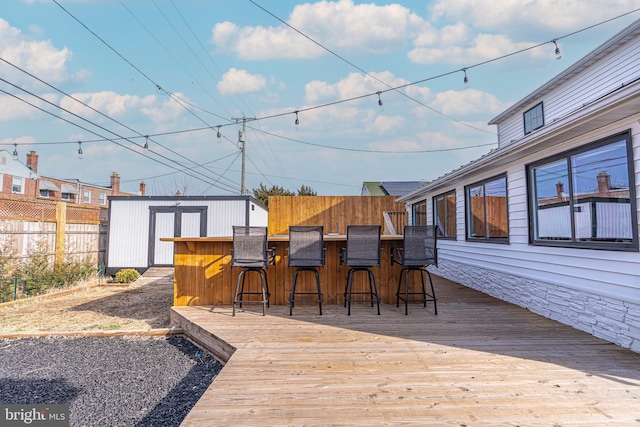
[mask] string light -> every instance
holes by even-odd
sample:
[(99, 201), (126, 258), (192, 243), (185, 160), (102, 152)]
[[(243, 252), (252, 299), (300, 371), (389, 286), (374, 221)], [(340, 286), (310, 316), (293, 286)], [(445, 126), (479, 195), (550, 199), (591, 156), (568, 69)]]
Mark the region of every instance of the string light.
[(18, 158), (17, 143), (14, 143), (14, 150), (12, 156), (13, 154), (13, 160), (16, 160), (17, 162)]
[(378, 98), (378, 105), (380, 109), (380, 111), (384, 111), (383, 102), (381, 99), (381, 92), (379, 91), (377, 92)]
[(78, 143), (79, 147), (77, 152), (78, 156), (78, 159), (83, 159), (83, 155), (82, 146), (81, 147), (82, 142), (80, 141), (78, 141)]
[(557, 43), (557, 39), (553, 39), (552, 42), (553, 42), (555, 46), (555, 50), (554, 52), (556, 56), (557, 61), (558, 60), (562, 58), (562, 54), (560, 49)]
[(464, 77), (463, 82), (465, 85), (468, 84), (468, 80), (469, 82), (467, 75), (467, 68), (463, 68), (462, 70), (464, 73)]
[(294, 121), (296, 129), (300, 128), (299, 127), (299, 122), (298, 111), (295, 111), (296, 118), (295, 119), (295, 123)]
[(220, 131), (221, 126), (219, 124), (217, 127), (217, 137), (219, 141), (218, 141), (220, 144), (222, 135)]
[(148, 135), (145, 135), (145, 143), (143, 147), (143, 151), (145, 154), (148, 153), (149, 150), (148, 139), (149, 138)]

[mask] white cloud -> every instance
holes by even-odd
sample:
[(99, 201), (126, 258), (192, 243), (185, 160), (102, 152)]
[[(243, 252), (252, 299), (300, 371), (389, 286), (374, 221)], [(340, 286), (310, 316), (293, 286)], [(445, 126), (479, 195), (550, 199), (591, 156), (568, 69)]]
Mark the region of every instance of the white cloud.
[[(56, 110), (45, 101), (55, 104), (58, 98), (55, 94), (49, 93), (39, 95), (42, 99), (37, 98), (27, 94), (19, 93), (18, 98), (6, 95), (0, 95), (0, 121), (9, 122), (13, 120), (24, 119), (29, 119), (46, 117), (50, 117), (36, 107), (49, 111)], [(59, 114), (54, 111), (54, 114)]]
[[(177, 102), (173, 99), (168, 97), (163, 99), (161, 104), (154, 102), (153, 106), (143, 107), (142, 112), (152, 120), (156, 125), (156, 131), (163, 131), (176, 128), (176, 123), (185, 113), (184, 108)], [(180, 93), (173, 93), (174, 96), (188, 102), (188, 98), (184, 95)], [(155, 95), (150, 97), (155, 101), (157, 101)]]
[[(312, 81), (305, 86), (305, 102), (312, 103), (316, 103), (331, 100), (341, 100), (354, 98), (389, 89), (389, 87), (397, 87), (409, 83), (407, 80), (396, 77), (390, 72), (382, 72), (380, 73), (370, 73), (370, 75), (364, 75), (360, 73), (350, 73), (348, 76), (334, 84), (332, 84), (322, 81)], [(374, 102), (372, 99), (368, 102)]]
[[(533, 42), (515, 42), (501, 34), (479, 34), (471, 37), (473, 31), (464, 24), (458, 24), (444, 28), (439, 32), (430, 32), (426, 34), (421, 34), (414, 42), (415, 48), (408, 52), (408, 57), (412, 62), (422, 64), (444, 63), (459, 64), (470, 64), (496, 58), (533, 46)], [(550, 50), (548, 54), (552, 55), (554, 51)]]
[[(331, 50), (336, 50), (342, 53), (361, 54), (384, 53), (401, 50), (409, 40), (417, 35), (422, 27), (429, 24), (405, 7), (397, 4), (380, 6), (373, 4), (356, 4), (351, 0), (337, 0), (303, 4), (295, 6), (287, 21), (292, 27)], [(297, 59), (313, 58), (326, 54), (326, 51), (304, 36), (284, 25), (276, 27), (240, 27), (230, 22), (225, 22), (216, 25), (213, 29), (213, 40), (220, 50), (236, 52), (240, 58), (250, 60), (260, 60), (280, 58)]]
[[(9, 62), (29, 72), (46, 81), (55, 83), (67, 80), (71, 77), (67, 72), (66, 65), (72, 55), (68, 48), (57, 49), (49, 40), (32, 40), (26, 36), (18, 29), (10, 26), (8, 22), (0, 18), (0, 56)], [(31, 79), (9, 67), (2, 67), (10, 72), (9, 76), (15, 81), (20, 82)]]
[(495, 115), (507, 108), (507, 104), (502, 102), (494, 95), (474, 89), (467, 89), (462, 91), (457, 91), (451, 90), (443, 92), (437, 93), (434, 100), (431, 105), (434, 108), (444, 114), (456, 117), (456, 118), (475, 115), (481, 115), (485, 116), (488, 114)]
[(378, 115), (373, 124), (372, 129), (376, 132), (380, 134), (385, 134), (397, 129), (401, 128), (405, 125), (406, 121), (405, 117), (398, 116), (394, 116)]
[(266, 88), (266, 79), (264, 76), (257, 74), (252, 74), (245, 70), (239, 70), (235, 68), (231, 68), (222, 76), (222, 80), (217, 85), (218, 90), (222, 95), (251, 93), (260, 91)]
[[(110, 116), (121, 116), (133, 109), (152, 106), (156, 102), (156, 97), (152, 95), (147, 96), (143, 98), (131, 95), (122, 95), (109, 91), (103, 91), (92, 93), (80, 93), (72, 94), (73, 97), (99, 111)], [(69, 97), (64, 97), (61, 101), (61, 106), (65, 109), (84, 117), (97, 115), (98, 113), (93, 112)]]
[(483, 0), (436, 0), (430, 8), (432, 20), (441, 20), (449, 22), (466, 22), (476, 28), (485, 30), (506, 32), (512, 36), (519, 33), (535, 31), (547, 33), (551, 31), (564, 34), (594, 23), (601, 19), (614, 16), (634, 10), (640, 6), (639, 0), (613, 0), (605, 2), (601, 0), (538, 0), (534, 1), (510, 0), (493, 1)]

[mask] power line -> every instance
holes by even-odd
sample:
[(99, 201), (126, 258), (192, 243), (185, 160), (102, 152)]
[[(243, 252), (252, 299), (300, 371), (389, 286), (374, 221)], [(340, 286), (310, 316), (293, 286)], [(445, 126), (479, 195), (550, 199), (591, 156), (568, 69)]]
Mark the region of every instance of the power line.
[[(78, 115), (43, 98), (0, 77), (0, 81), (4, 82), (9, 85), (26, 93), (31, 96), (57, 108), (71, 115), (87, 122), (100, 129), (116, 135), (116, 133), (105, 128)], [(16, 95), (6, 91), (4, 89), (0, 89), (0, 91), (41, 111), (54, 117), (86, 131), (97, 136), (103, 136), (96, 132), (62, 117), (57, 115), (34, 104)], [(134, 152), (168, 167), (175, 169), (175, 167), (146, 155), (139, 153), (135, 150), (125, 145), (114, 141), (110, 141), (121, 147)], [(205, 180), (187, 172), (186, 174), (202, 181), (209, 183)], [(230, 190), (217, 186), (226, 191)], [(167, 158), (160, 155), (160, 157)], [(172, 159), (166, 159), (170, 161)]]
[[(27, 75), (50, 88), (64, 95), (89, 109), (106, 118), (131, 131), (138, 134), (138, 136), (148, 139), (149, 135), (143, 135), (132, 128), (92, 107), (73, 96), (43, 80), (29, 72), (21, 68), (1, 57), (0, 56), (0, 61)], [(75, 114), (71, 113), (75, 116), (85, 121), (114, 135), (116, 135), (121, 139), (131, 142), (140, 148), (144, 148), (141, 145), (137, 144), (126, 137), (121, 137), (120, 135)], [(162, 148), (199, 166), (197, 163), (187, 158), (181, 154), (153, 140), (152, 141)], [(177, 164), (181, 167), (185, 167), (185, 166), (175, 161), (152, 150), (148, 150), (160, 157)], [(2, 79), (4, 81), (12, 86), (30, 94), (32, 96), (42, 99), (36, 95), (25, 90), (14, 84)], [(43, 99), (46, 102), (64, 111), (68, 111), (62, 108)], [(106, 138), (107, 141), (113, 142), (113, 138)], [(79, 141), (83, 143), (88, 141)]]

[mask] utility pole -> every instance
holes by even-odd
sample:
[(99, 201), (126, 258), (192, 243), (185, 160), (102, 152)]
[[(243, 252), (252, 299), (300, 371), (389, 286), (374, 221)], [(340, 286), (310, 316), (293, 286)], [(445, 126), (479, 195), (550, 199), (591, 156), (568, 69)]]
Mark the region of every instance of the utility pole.
[(242, 131), (239, 132), (239, 144), (241, 145), (242, 155), (241, 181), (241, 195), (246, 195), (246, 177), (245, 179), (246, 171), (245, 167), (246, 157), (246, 120), (255, 120), (255, 118), (247, 118), (244, 116), (241, 118), (231, 118), (237, 122), (239, 122), (241, 119), (243, 124)]

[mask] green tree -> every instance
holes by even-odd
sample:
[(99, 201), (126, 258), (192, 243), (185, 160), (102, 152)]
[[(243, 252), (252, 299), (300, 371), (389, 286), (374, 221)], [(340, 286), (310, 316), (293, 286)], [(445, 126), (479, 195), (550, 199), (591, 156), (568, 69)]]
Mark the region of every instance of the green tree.
[(310, 187), (308, 186), (302, 185), (298, 191), (296, 196), (317, 196), (317, 192)]
[(311, 187), (303, 185), (298, 191), (297, 194), (289, 190), (274, 184), (271, 188), (267, 188), (262, 182), (257, 189), (253, 189), (253, 196), (265, 206), (268, 206), (268, 196), (316, 196), (317, 194)]

